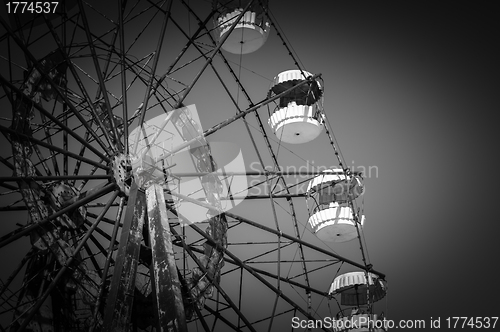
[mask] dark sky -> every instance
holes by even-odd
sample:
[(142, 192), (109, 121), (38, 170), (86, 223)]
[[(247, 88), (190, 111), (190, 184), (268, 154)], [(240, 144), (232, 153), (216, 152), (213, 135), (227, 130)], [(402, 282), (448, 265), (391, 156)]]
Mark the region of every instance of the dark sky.
[[(498, 51), (494, 44), (498, 34), (498, 11), (484, 3), (460, 2), (332, 2), (327, 9), (316, 0), (300, 6), (304, 11), (299, 24), (280, 23), (308, 69), (324, 73), (326, 102), (329, 117), (346, 159), (358, 165), (377, 165), (379, 172), (378, 177), (368, 178), (365, 199), (367, 218), (366, 233), (370, 255), (375, 267), (386, 273), (389, 281), (388, 314), (391, 319), (422, 318), (456, 316), (480, 316), (498, 314), (500, 307), (496, 299), (500, 293), (495, 286), (495, 264), (499, 250), (494, 202), (498, 196), (495, 192), (496, 174), (494, 112), (498, 111)], [(279, 17), (286, 17), (276, 8), (272, 12)], [(287, 14), (291, 16), (295, 7), (289, 7)]]

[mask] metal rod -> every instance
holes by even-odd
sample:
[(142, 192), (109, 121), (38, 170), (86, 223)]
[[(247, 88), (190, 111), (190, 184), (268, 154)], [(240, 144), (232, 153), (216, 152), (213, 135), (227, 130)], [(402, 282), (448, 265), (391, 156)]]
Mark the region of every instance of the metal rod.
[[(150, 143), (147, 140), (147, 136), (148, 135), (144, 134), (144, 139), (146, 139), (146, 143), (147, 145), (143, 152), (142, 151), (141, 156), (140, 155), (141, 160), (145, 158), (146, 155), (154, 144), (158, 138), (161, 134), (165, 127), (168, 123), (173, 115), (175, 114), (176, 110), (174, 110), (170, 112), (162, 122), (157, 132), (153, 138)], [(138, 136), (139, 138), (139, 133)]]
[(24, 176), (0, 177), (0, 183), (4, 182), (25, 181), (33, 180), (34, 181), (46, 181), (69, 180), (79, 180), (86, 179), (90, 180), (103, 179), (111, 179), (112, 176), (106, 174), (102, 175), (70, 175), (48, 176), (31, 176), (33, 177)]
[[(150, 97), (149, 95), (154, 81), (155, 75), (156, 70), (159, 59), (159, 57), (163, 42), (167, 26), (168, 21), (171, 13), (172, 0), (168, 0), (167, 6), (167, 10), (162, 25), (160, 36), (155, 52), (155, 57), (153, 61), (153, 64), (151, 72), (151, 77), (148, 83), (145, 95), (144, 96), (144, 100), (142, 104), (141, 112), (139, 120), (139, 126), (143, 131), (143, 124), (146, 113), (148, 101)], [(132, 150), (132, 154), (136, 154), (138, 143), (139, 136), (138, 134)]]
[[(193, 45), (196, 49), (200, 49), (194, 42), (194, 41), (202, 30), (203, 30), (208, 22), (212, 17), (215, 13), (214, 9), (207, 17), (203, 23), (201, 23), (196, 31), (192, 36), (188, 36), (182, 29), (180, 25), (172, 18), (171, 19), (172, 21), (178, 28), (188, 40), (187, 44), (183, 48), (176, 58), (170, 65), (165, 73), (158, 79), (157, 83), (153, 89), (153, 91), (156, 91), (161, 83), (171, 72), (173, 68), (178, 62), (188, 49), (190, 45)], [(199, 52), (204, 54), (201, 51)], [(188, 9), (189, 11), (189, 6)]]
[(86, 243), (84, 247), (84, 248), (87, 253), (87, 255), (91, 261), (92, 264), (99, 277), (102, 279), (102, 272), (98, 262), (97, 261), (94, 254), (87, 243)]
[[(281, 235), (282, 233), (280, 229), (276, 211), (271, 186), (271, 182), (267, 180), (267, 187), (268, 189), (270, 202), (273, 214), (273, 217), (278, 235), (277, 234), (278, 239), (277, 258), (278, 258), (277, 265), (277, 275), (280, 276), (281, 274)], [(281, 293), (281, 279), (277, 279), (277, 288), (278, 292), (276, 295), (275, 301), (274, 303), (270, 321), (269, 320), (268, 332), (271, 332), (272, 326), (274, 321), (274, 317), (276, 310), (279, 298), (279, 293)], [(266, 179), (268, 178), (266, 175)]]
[[(277, 317), (288, 313), (296, 310), (294, 307), (293, 309), (289, 309), (276, 314), (275, 315), (274, 317)], [(256, 324), (267, 320), (273, 317), (267, 317), (265, 318), (264, 318), (257, 320), (253, 322), (252, 323), (252, 324)], [(293, 332), (293, 329), (292, 330)]]
[[(213, 315), (217, 318), (219, 319), (230, 327), (235, 331), (243, 332), (242, 331), (242, 330), (233, 324), (227, 319), (218, 312), (211, 308), (205, 304), (204, 307), (209, 313)], [(248, 326), (250, 326), (252, 325), (249, 323), (250, 325), (246, 325)]]
[(32, 105), (39, 111), (42, 113), (61, 128), (68, 133), (78, 141), (84, 146), (88, 148), (98, 156), (104, 160), (109, 161), (109, 158), (94, 147), (86, 140), (78, 135), (75, 131), (67, 126), (61, 121), (59, 120), (37, 103), (34, 103), (30, 98), (26, 96), (16, 87), (9, 82), (0, 74), (0, 81), (8, 86), (13, 90), (19, 94), (17, 95), (24, 99)]
[[(60, 175), (59, 168), (57, 161), (56, 154), (55, 155), (53, 151), (50, 151), (50, 155), (49, 159), (51, 159), (54, 170), (55, 175)], [(43, 127), (47, 141), (50, 145), (53, 145), (52, 138), (48, 129), (47, 126), (43, 126)], [(41, 114), (40, 113), (42, 122), (46, 123), (46, 119), (42, 112)], [(68, 150), (66, 145), (64, 144), (66, 143), (63, 136), (63, 149)], [(54, 102), (54, 107), (53, 112), (54, 110), (56, 105)], [(65, 135), (68, 132), (64, 132)]]
[[(235, 312), (244, 322), (251, 331), (256, 332), (248, 320), (233, 302), (231, 299), (217, 282), (214, 282), (213, 278), (207, 272), (205, 265), (201, 263), (195, 254), (194, 254), (192, 249), (195, 249), (187, 245), (182, 237), (180, 237), (182, 246), (184, 249), (195, 262), (200, 270), (202, 271), (204, 276), (209, 280), (210, 284), (216, 287), (219, 292), (229, 305)], [(180, 215), (169, 205), (166, 206), (170, 211), (176, 215)], [(176, 237), (179, 234), (172, 228), (172, 232)], [(202, 253), (204, 251), (198, 251)]]
[(155, 304), (156, 314), (158, 320), (156, 326), (157, 331), (167, 331), (167, 327), (172, 320), (178, 332), (187, 332), (186, 320), (183, 302), (180, 282), (178, 276), (175, 260), (175, 256), (172, 244), (172, 238), (165, 201), (163, 189), (160, 185), (155, 183), (150, 186), (146, 189), (147, 212), (148, 220), (150, 244), (152, 252), (152, 261), (150, 269), (151, 283), (153, 291), (153, 300)]
[[(113, 142), (110, 136), (103, 123), (97, 114), (91, 101), (90, 97), (87, 92), (74, 67), (73, 62), (69, 58), (64, 51), (64, 48), (58, 36), (52, 26), (50, 20), (46, 19), (46, 23), (54, 38), (54, 39), (58, 45), (60, 50), (68, 64), (68, 66), (73, 75), (74, 78), (82, 93), (84, 98), (87, 102), (96, 121), (111, 147), (114, 150)], [(100, 91), (105, 87), (99, 86), (97, 93), (97, 97)], [(101, 72), (99, 67), (96, 67), (96, 71), (99, 75)], [(111, 109), (106, 106), (108, 109), (108, 117)], [(113, 120), (110, 115), (110, 125)], [(91, 44), (91, 53), (93, 44)], [(114, 41), (110, 44), (113, 45)], [(90, 40), (89, 43), (93, 43)], [(83, 12), (83, 9), (80, 11)]]
[(35, 252), (34, 247), (32, 247), (21, 260), (17, 267), (14, 270), (9, 276), (5, 282), (2, 282), (2, 284), (0, 288), (0, 298), (5, 298), (2, 296), (4, 292), (9, 286), (14, 279), (24, 266), (27, 261), (32, 257)]
[(107, 148), (97, 135), (89, 126), (78, 110), (74, 106), (49, 75), (42, 68), (39, 63), (23, 43), (14, 33), (9, 26), (1, 16), (0, 18), (0, 22), (5, 28), (9, 34), (23, 51), (26, 56), (33, 62), (35, 67), (47, 81), (57, 93), (65, 103), (69, 106), (71, 110), (84, 126), (87, 128), (94, 138), (105, 151), (107, 151)]
[[(114, 123), (113, 115), (111, 106), (105, 84), (104, 80), (98, 60), (97, 55), (92, 38), (90, 31), (89, 24), (85, 11), (82, 0), (78, 0), (78, 4), (83, 22), (84, 28), (94, 64), (99, 82), (100, 88), (102, 92), (107, 110), (109, 121), (112, 131), (112, 132), (115, 137), (115, 143), (118, 150), (120, 153), (122, 150), (122, 148), (117, 129)], [(109, 145), (113, 146), (113, 140), (111, 140)]]
[(114, 225), (106, 259), (104, 266), (103, 271), (101, 278), (101, 283), (99, 287), (95, 308), (93, 313), (92, 322), (90, 327), (89, 332), (93, 332), (96, 326), (97, 326), (99, 310), (101, 303), (108, 273), (109, 267), (111, 263), (115, 245), (115, 243), (122, 214), (125, 203), (125, 197), (120, 198), (120, 205), (116, 216), (116, 220)]
[[(297, 88), (309, 82), (309, 80), (304, 80), (299, 82), (295, 85), (284, 91), (283, 92), (269, 98), (267, 98), (259, 102), (255, 105), (250, 107), (244, 111), (239, 113), (233, 117), (222, 122), (210, 128), (204, 132), (204, 136), (208, 136), (212, 134), (218, 130), (228, 125), (242, 117), (243, 117), (252, 112), (285, 95)], [(321, 72), (312, 76), (311, 81), (321, 76)]]
[[(255, 227), (266, 231), (275, 235), (280, 235), (285, 238), (292, 241), (303, 245), (304, 246), (324, 254), (328, 256), (336, 258), (341, 261), (347, 263), (363, 270), (367, 268), (363, 265), (329, 251), (306, 242), (294, 236), (289, 235), (285, 233), (281, 233), (273, 229), (248, 219), (229, 212), (225, 210), (224, 214), (232, 218)], [(192, 203), (196, 204), (216, 212), (218, 212), (218, 210), (209, 204), (199, 201), (188, 196), (183, 195), (176, 192), (171, 191), (170, 194)], [(370, 272), (379, 276), (380, 278), (385, 279), (385, 274), (374, 270), (370, 270)]]
[(97, 227), (101, 219), (105, 214), (116, 197), (117, 197), (120, 192), (116, 191), (113, 196), (108, 202), (107, 206), (103, 210), (95, 222), (88, 230), (74, 251), (75, 254), (69, 258), (65, 265), (61, 268), (57, 274), (43, 294), (37, 301), (32, 308), (30, 312), (21, 325), (18, 330), (20, 332), (24, 331), (27, 326), (36, 314), (46, 299), (54, 289), (59, 282), (59, 281), (72, 264), (78, 254), (93, 232)]
[[(94, 235), (91, 235), (90, 239), (95, 246), (97, 247), (99, 252), (103, 254), (101, 255), (107, 256), (108, 254), (107, 250), (103, 247), (100, 241), (98, 241)], [(107, 237), (103, 235), (106, 234), (107, 236), (107, 233), (105, 233), (99, 228), (98, 227), (95, 231), (99, 234), (105, 238)], [(87, 225), (83, 225), (83, 227), (81, 227), (85, 230), (89, 230), (88, 229)], [(91, 225), (92, 225), (90, 222), (88, 223)]]
[[(328, 297), (328, 293), (323, 291), (318, 290), (307, 285), (302, 284), (298, 282), (294, 281), (289, 278), (285, 278), (281, 276), (253, 267), (253, 270), (258, 273), (272, 278), (281, 280), (289, 284), (303, 289), (310, 292), (313, 292), (322, 296)], [(227, 261), (233, 264), (238, 265), (236, 262), (231, 261), (228, 259)]]
[(101, 164), (90, 159), (83, 157), (71, 152), (65, 150), (61, 148), (57, 147), (36, 139), (31, 136), (19, 133), (16, 131), (6, 127), (0, 125), (0, 131), (31, 141), (31, 142), (47, 148), (58, 152), (64, 155), (67, 155), (75, 159), (80, 160), (94, 166), (101, 168), (105, 170), (109, 170), (109, 167)]
[(103, 330), (108, 331), (126, 331), (130, 323), (130, 318), (132, 314), (133, 302), (133, 297), (136, 281), (136, 275), (139, 258), (142, 236), (143, 227), (146, 216), (146, 204), (144, 192), (140, 190), (134, 180), (131, 187), (120, 238), (119, 245), (116, 256), (116, 260), (110, 288), (107, 298), (104, 314), (104, 319)]
[(3, 183), (0, 182), (0, 186), (11, 190), (14, 191), (18, 191), (19, 189), (18, 187)]
[[(167, 154), (158, 158), (158, 161), (165, 159), (187, 147), (205, 137), (219, 130), (251, 112), (255, 111), (259, 108), (277, 99), (295, 89), (309, 82), (308, 80), (304, 80), (275, 96), (266, 99), (253, 106), (242, 112), (218, 124), (207, 130), (202, 134), (174, 148)], [(316, 74), (310, 79), (314, 79), (321, 76), (321, 74)]]
[[(363, 270), (367, 268), (362, 264), (358, 263), (331, 252), (306, 242), (296, 237), (289, 235), (285, 233), (281, 233), (283, 237), (301, 244), (304, 246), (322, 253), (329, 256), (339, 259), (339, 260), (354, 266)], [(225, 213), (226, 215), (245, 223), (277, 235), (277, 231), (275, 230), (255, 222), (240, 216), (230, 213), (226, 211)], [(370, 272), (377, 275), (383, 279), (385, 279), (385, 274), (374, 270), (370, 270)]]
[(15, 170), (15, 168), (13, 164), (11, 163), (6, 159), (4, 157), (0, 156), (0, 162), (12, 170)]
[[(280, 290), (275, 287), (251, 268), (242, 262), (237, 256), (233, 254), (225, 248), (217, 243), (210, 235), (203, 231), (194, 224), (190, 224), (189, 226), (201, 235), (207, 239), (216, 249), (224, 252), (224, 254), (228, 256), (232, 259), (263, 284), (280, 297), (302, 313), (302, 314), (310, 319), (315, 320), (313, 316), (299, 306), (287, 296)], [(327, 331), (326, 329), (323, 330)]]
[[(46, 160), (51, 157), (45, 158), (44, 156), (37, 145), (36, 145), (32, 147), (34, 151), (36, 156), (38, 157), (39, 161), (35, 166), (39, 166), (41, 164), (43, 169), (44, 169), (46, 175), (48, 176), (52, 176), (52, 174), (46, 163)], [(53, 144), (49, 143), (47, 144), (51, 145)]]
[(228, 31), (220, 41), (218, 46), (216, 47), (211, 56), (207, 59), (205, 63), (196, 76), (191, 84), (187, 88), (184, 93), (178, 101), (175, 108), (178, 108), (182, 103), (196, 83), (203, 73), (207, 67), (211, 62), (229, 36), (235, 28), (243, 16), (251, 6), (254, 0), (251, 0), (242, 11), (235, 20)]
[(200, 321), (205, 332), (211, 332), (211, 331), (201, 312), (201, 310), (195, 304), (194, 308), (196, 313), (196, 315)]
[(124, 131), (124, 147), (125, 155), (128, 155), (129, 150), (128, 135), (128, 117), (127, 92), (126, 81), (125, 48), (125, 41), (123, 15), (124, 7), (123, 0), (118, 0), (119, 6), (118, 10), (119, 14), (119, 34), (120, 32), (119, 43), (120, 47), (119, 50), (121, 66), (121, 76), (122, 100)]
[[(204, 56), (204, 53), (199, 50), (199, 47), (195, 44), (193, 42), (196, 37), (202, 29), (206, 30), (205, 26), (209, 19), (215, 14), (215, 10), (212, 11), (202, 23), (201, 21), (183, 0), (184, 5), (186, 5), (189, 12), (195, 16), (199, 22), (199, 27), (193, 36), (189, 36), (185, 33), (177, 22), (172, 18), (171, 19), (175, 26), (176, 25), (184, 36), (188, 39), (188, 43), (184, 47), (183, 49), (167, 70), (157, 81), (157, 83), (153, 89), (151, 94), (155, 92), (164, 79), (170, 74), (172, 69), (192, 43), (196, 49), (200, 51), (200, 53)], [(174, 100), (175, 102), (175, 98), (169, 93)], [(161, 10), (161, 8), (156, 5), (157, 8)], [(181, 103), (179, 103), (177, 107), (180, 107)], [(174, 105), (173, 108), (177, 108)], [(182, 68), (183, 66), (179, 67)]]
[(60, 210), (43, 220), (37, 223), (32, 223), (15, 230), (5, 235), (0, 238), (0, 248), (16, 240), (40, 227), (46, 223), (62, 215), (83, 205), (108, 193), (116, 189), (116, 185), (113, 183), (111, 183), (101, 189), (90, 195)]
[(322, 171), (269, 171), (266, 170), (262, 171), (252, 171), (230, 172), (217, 171), (213, 172), (191, 172), (173, 173), (170, 174), (177, 177), (198, 177), (211, 174), (218, 176), (229, 176), (227, 177), (236, 176), (268, 176), (272, 175), (275, 176), (310, 176), (319, 175), (340, 174), (344, 174), (343, 171), (340, 173), (326, 173)]
[[(69, 159), (66, 155), (64, 156), (63, 157), (63, 174), (65, 175), (69, 175)], [(61, 23), (62, 29), (62, 35), (63, 45), (64, 49), (66, 49), (67, 41), (67, 35), (66, 24)], [(69, 125), (68, 124), (68, 114), (66, 113), (67, 109), (68, 106), (64, 104), (63, 107), (63, 111), (62, 113), (63, 117), (62, 121), (65, 126)], [(63, 148), (68, 151), (68, 134), (67, 132), (63, 132)], [(63, 11), (63, 16), (62, 21), (67, 21), (67, 15), (66, 11)], [(65, 72), (63, 77), (67, 82), (67, 73)]]
[[(247, 264), (275, 264), (279, 262), (278, 260), (255, 261), (251, 260), (245, 260), (244, 262)], [(326, 259), (310, 259), (305, 262), (315, 263), (313, 262), (333, 262), (338, 263), (339, 261), (340, 260)], [(295, 263), (297, 264), (302, 262), (299, 260), (293, 259), (295, 260), (281, 260), (282, 263)]]

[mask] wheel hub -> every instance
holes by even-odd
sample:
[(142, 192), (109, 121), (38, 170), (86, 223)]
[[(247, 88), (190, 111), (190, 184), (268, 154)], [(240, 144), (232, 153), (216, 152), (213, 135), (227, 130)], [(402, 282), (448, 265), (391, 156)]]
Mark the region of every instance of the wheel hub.
[(132, 168), (130, 160), (130, 157), (124, 154), (118, 154), (112, 159), (111, 166), (111, 170), (115, 182), (120, 189), (122, 195), (129, 196), (130, 189), (133, 179)]

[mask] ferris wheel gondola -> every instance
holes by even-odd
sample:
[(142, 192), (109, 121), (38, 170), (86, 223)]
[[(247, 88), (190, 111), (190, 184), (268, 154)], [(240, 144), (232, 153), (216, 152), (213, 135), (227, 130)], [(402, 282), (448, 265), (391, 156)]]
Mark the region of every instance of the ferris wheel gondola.
[[(220, 41), (226, 38), (222, 47), (225, 51), (236, 54), (246, 54), (254, 52), (261, 48), (265, 43), (270, 33), (271, 25), (267, 15), (267, 1), (256, 1), (252, 5), (252, 1), (214, 0), (214, 6), (218, 13), (214, 18), (215, 26), (215, 38)], [(236, 24), (231, 32), (231, 29), (235, 22)]]
[[(273, 131), (280, 141), (292, 144), (306, 143), (318, 137), (322, 130), (322, 120), (321, 116), (322, 108), (322, 98), (323, 90), (321, 85), (318, 80), (312, 80), (310, 83), (298, 89), (293, 90), (279, 98), (279, 105), (269, 118), (268, 122)], [(310, 78), (312, 74), (308, 72), (300, 70), (289, 70), (281, 73), (276, 76), (269, 91), (268, 96), (276, 95), (288, 89), (299, 81), (305, 80)]]
[(357, 174), (352, 174), (341, 169), (335, 169), (333, 170), (327, 170), (310, 181), (307, 189), (308, 195), (308, 203), (310, 207), (310, 216), (308, 221), (313, 231), (317, 237), (324, 241), (333, 242), (346, 242), (358, 237), (358, 229), (364, 225), (365, 219), (364, 215), (358, 218), (353, 211), (350, 202), (364, 193), (364, 187), (361, 176)]
[(340, 301), (341, 305), (351, 307), (351, 311), (346, 315), (337, 317), (338, 323), (334, 331), (347, 331), (364, 332), (373, 331), (378, 332), (387, 331), (387, 327), (382, 317), (371, 312), (370, 307), (372, 304), (379, 301), (386, 296), (387, 290), (386, 283), (375, 275), (364, 271), (346, 273), (336, 277), (330, 286), (329, 293), (332, 296), (340, 295)]

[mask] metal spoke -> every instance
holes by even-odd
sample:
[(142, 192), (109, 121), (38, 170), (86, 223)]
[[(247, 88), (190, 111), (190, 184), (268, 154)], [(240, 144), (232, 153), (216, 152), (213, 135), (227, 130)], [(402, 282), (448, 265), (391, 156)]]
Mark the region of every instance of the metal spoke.
[[(62, 267), (52, 281), (43, 294), (37, 301), (31, 309), (28, 315), (24, 320), (18, 330), (23, 331), (37, 312), (45, 300), (51, 293), (73, 261), (75, 260), (75, 255), (69, 258), (67, 265)], [(79, 244), (75, 249), (75, 253), (79, 253), (82, 248), (93, 232), (97, 227), (101, 219), (105, 214), (109, 208), (111, 203), (113, 202), (118, 195), (118, 192), (115, 192), (111, 199), (108, 202), (108, 204), (103, 210), (93, 225), (89, 229)]]
[(0, 238), (0, 248), (4, 246), (33, 231), (39, 227), (63, 214), (67, 213), (67, 212), (84, 205), (89, 202), (102, 196), (112, 191), (116, 188), (115, 184), (110, 184), (88, 196), (58, 211), (47, 218), (43, 220), (38, 223), (27, 225), (20, 228), (1, 237)]
[[(72, 130), (65, 125), (55, 117), (44, 109), (44, 108), (33, 102), (32, 104), (35, 108), (47, 117), (61, 128), (71, 135), (78, 141), (88, 148), (97, 155), (101, 158), (107, 161), (109, 160), (108, 157), (104, 155), (100, 152), (94, 147), (85, 140), (78, 135)], [(30, 100), (22, 94), (20, 90), (15, 87), (9, 82), (0, 74), (0, 81), (4, 82), (7, 85), (20, 96), (26, 100), (31, 104)], [(88, 127), (89, 132), (93, 130)], [(84, 119), (81, 123), (85, 122), (84, 127), (86, 123)], [(82, 120), (83, 118), (79, 119)]]
[(13, 130), (0, 125), (0, 131), (9, 134), (13, 135), (44, 147), (50, 150), (55, 151), (73, 158), (87, 163), (88, 164), (93, 165), (97, 167), (105, 170), (109, 170), (109, 167), (90, 159), (82, 157), (71, 152), (65, 150), (56, 146), (51, 145), (42, 141), (36, 139), (30, 136), (23, 134), (21, 134)]

